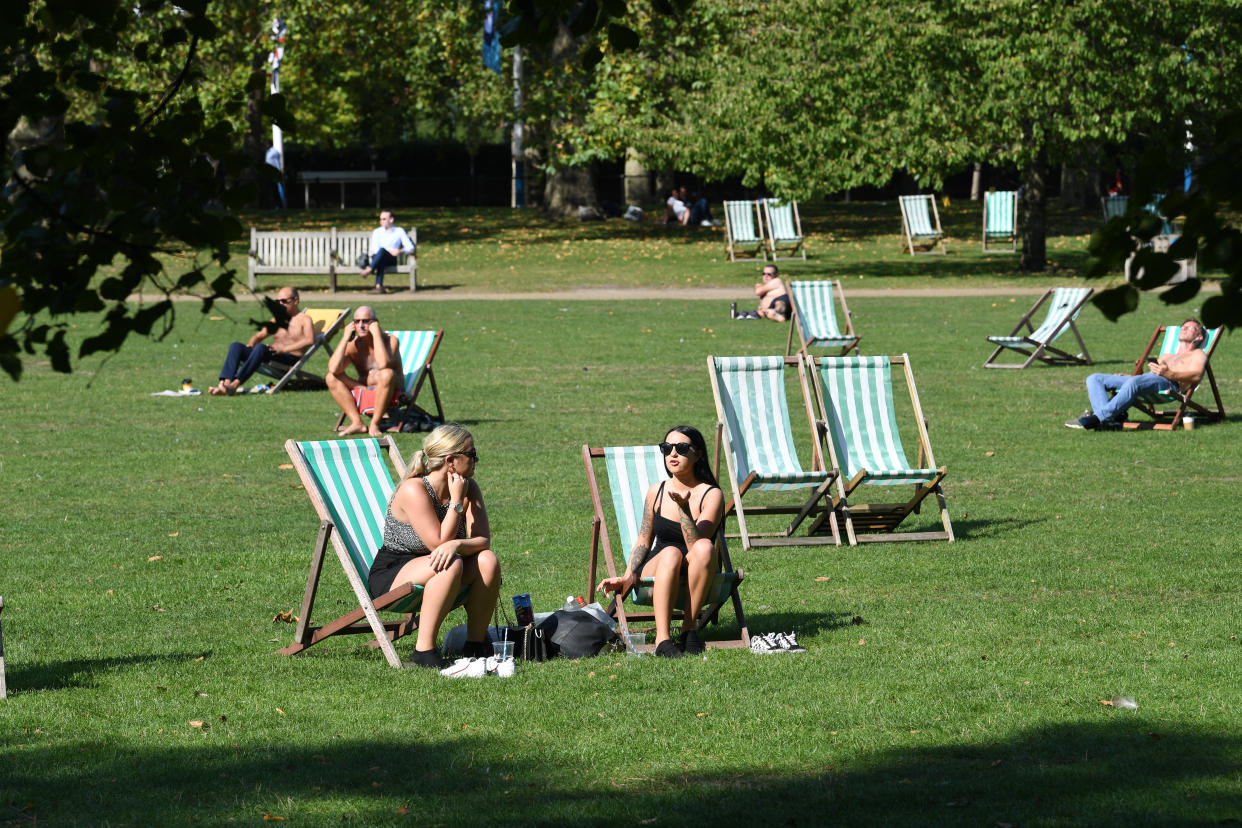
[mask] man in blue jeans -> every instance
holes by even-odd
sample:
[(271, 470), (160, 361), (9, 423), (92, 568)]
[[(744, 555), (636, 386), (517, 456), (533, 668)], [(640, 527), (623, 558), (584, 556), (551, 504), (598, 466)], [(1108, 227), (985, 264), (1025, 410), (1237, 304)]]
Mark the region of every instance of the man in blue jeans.
[[(231, 344), (217, 384), (209, 389), (210, 395), (233, 395), (246, 380), (266, 361), (277, 362), (287, 367), (293, 365), (314, 341), (314, 330), (313, 323), (308, 314), (300, 310), (300, 298), (296, 288), (287, 286), (280, 289), (277, 299), (289, 316), (288, 327), (279, 327), (274, 318), (250, 338), (247, 343), (235, 342)], [(269, 336), (274, 337), (270, 346), (263, 342)]]
[[(1207, 359), (1202, 347), (1206, 337), (1206, 329), (1197, 319), (1189, 318), (1181, 325), (1178, 337), (1178, 346), (1175, 352), (1148, 361), (1148, 372), (1131, 376), (1112, 374), (1091, 374), (1086, 382), (1091, 408), (1078, 418), (1064, 423), (1069, 428), (1091, 430), (1113, 430), (1121, 427), (1126, 412), (1136, 398), (1148, 393), (1166, 391), (1182, 397), (1201, 381), (1206, 370)], [(1110, 400), (1109, 391), (1116, 392)]]
[(398, 262), (397, 257), (403, 253), (414, 253), (415, 246), (404, 229), (394, 225), (394, 217), (390, 211), (384, 210), (379, 216), (380, 226), (373, 231), (370, 243), (370, 264), (359, 273), (364, 277), (374, 272), (376, 279), (375, 286), (370, 292), (374, 294), (382, 294), (386, 292), (383, 283), (385, 269), (396, 266)]

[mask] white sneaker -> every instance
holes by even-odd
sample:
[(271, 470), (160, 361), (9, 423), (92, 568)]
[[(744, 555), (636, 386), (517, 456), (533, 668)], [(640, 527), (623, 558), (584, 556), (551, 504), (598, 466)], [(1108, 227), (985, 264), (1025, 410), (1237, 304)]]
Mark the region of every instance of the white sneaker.
[(486, 660), (482, 658), (459, 658), (450, 666), (440, 671), (442, 676), (451, 678), (474, 677), (483, 677), (486, 673)]
[(487, 675), (494, 675), (501, 678), (508, 678), (513, 676), (515, 672), (515, 660), (511, 658), (501, 661), (493, 656), (485, 659)]
[(806, 648), (798, 644), (795, 633), (791, 632), (789, 633), (777, 633), (773, 634), (773, 638), (779, 642), (782, 650), (786, 652), (806, 652)]
[(783, 652), (775, 643), (772, 638), (771, 634), (763, 634), (751, 637), (750, 648), (751, 652), (757, 654), (767, 654)]

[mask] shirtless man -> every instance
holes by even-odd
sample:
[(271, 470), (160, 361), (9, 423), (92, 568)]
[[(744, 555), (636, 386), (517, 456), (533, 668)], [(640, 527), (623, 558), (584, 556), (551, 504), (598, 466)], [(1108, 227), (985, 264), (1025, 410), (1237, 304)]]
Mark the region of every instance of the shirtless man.
[[(350, 331), (341, 338), (329, 362), (326, 380), (329, 390), (349, 421), (338, 430), (341, 435), (368, 433), (377, 437), (383, 434), (379, 426), (389, 406), (402, 386), (404, 377), (397, 337), (383, 331), (371, 306), (361, 306), (355, 311)], [(368, 392), (374, 392), (374, 410), (369, 428), (363, 425), (360, 407), (366, 409)], [(352, 365), (359, 379), (348, 376), (345, 371)]]
[[(209, 388), (210, 395), (233, 395), (244, 382), (267, 360), (291, 367), (314, 341), (313, 323), (308, 314), (301, 310), (299, 305), (300, 297), (295, 287), (282, 287), (276, 300), (283, 305), (290, 318), (287, 327), (278, 327), (276, 319), (255, 333), (246, 344), (235, 342), (231, 343), (217, 386)], [(271, 346), (262, 343), (269, 336), (274, 336)]]
[[(1178, 337), (1178, 346), (1175, 353), (1162, 355), (1156, 360), (1149, 361), (1147, 373), (1135, 375), (1091, 374), (1086, 381), (1091, 408), (1079, 418), (1065, 423), (1068, 428), (1091, 430), (1114, 430), (1121, 427), (1127, 410), (1138, 396), (1155, 391), (1167, 391), (1182, 396), (1201, 381), (1206, 370), (1207, 358), (1202, 346), (1206, 338), (1206, 329), (1197, 319), (1189, 318), (1181, 325)], [(1116, 391), (1115, 396), (1109, 398), (1108, 391)]]
[(731, 309), (733, 319), (758, 319), (762, 318), (783, 322), (790, 318), (791, 306), (786, 285), (780, 277), (777, 266), (773, 264), (763, 266), (762, 281), (754, 286), (754, 292), (759, 298), (758, 311), (737, 311), (735, 304)]

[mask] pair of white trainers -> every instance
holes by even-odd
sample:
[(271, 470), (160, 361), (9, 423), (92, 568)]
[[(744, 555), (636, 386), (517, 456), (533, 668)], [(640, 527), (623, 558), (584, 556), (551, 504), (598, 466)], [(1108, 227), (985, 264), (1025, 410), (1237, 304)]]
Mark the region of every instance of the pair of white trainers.
[(515, 670), (515, 660), (511, 658), (502, 661), (493, 656), (483, 658), (459, 658), (450, 666), (441, 670), (440, 675), (451, 678), (476, 678), (491, 675), (503, 678), (513, 677)]
[(798, 644), (795, 633), (765, 633), (751, 637), (750, 649), (752, 653), (763, 654), (775, 653), (806, 652), (806, 648)]

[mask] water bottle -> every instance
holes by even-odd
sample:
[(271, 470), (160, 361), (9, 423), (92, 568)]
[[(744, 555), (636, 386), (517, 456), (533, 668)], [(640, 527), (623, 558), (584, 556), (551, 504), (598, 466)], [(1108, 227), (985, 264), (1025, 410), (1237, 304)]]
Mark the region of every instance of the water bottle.
[(579, 609), (579, 605), (573, 594), (567, 597), (567, 598), (562, 610), (566, 611)]

